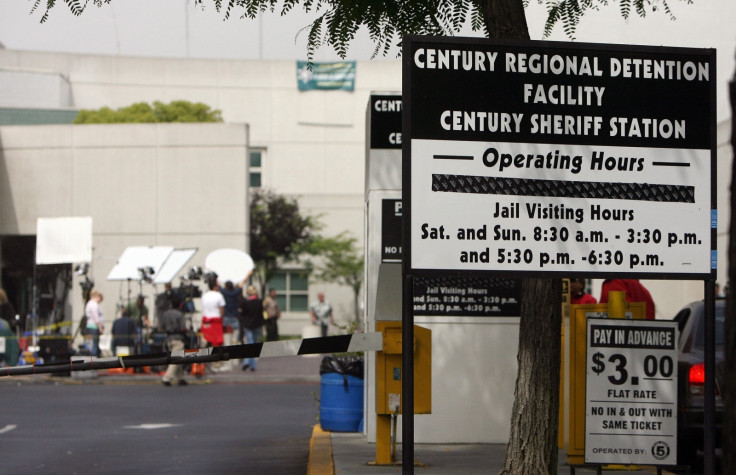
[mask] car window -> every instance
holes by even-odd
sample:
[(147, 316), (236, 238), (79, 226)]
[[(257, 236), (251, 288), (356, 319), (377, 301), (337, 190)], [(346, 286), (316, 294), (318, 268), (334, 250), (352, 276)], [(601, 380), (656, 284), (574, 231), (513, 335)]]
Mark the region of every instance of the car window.
[[(715, 335), (716, 345), (724, 345), (725, 339), (725, 305), (716, 305), (715, 312)], [(704, 348), (705, 344), (704, 338), (705, 326), (703, 317), (704, 313), (702, 311), (697, 313), (698, 319), (696, 329), (696, 337), (694, 346), (698, 348)]]
[(678, 322), (678, 328), (681, 333), (684, 328), (689, 316), (692, 310), (688, 307), (689, 308), (683, 308), (673, 319)]

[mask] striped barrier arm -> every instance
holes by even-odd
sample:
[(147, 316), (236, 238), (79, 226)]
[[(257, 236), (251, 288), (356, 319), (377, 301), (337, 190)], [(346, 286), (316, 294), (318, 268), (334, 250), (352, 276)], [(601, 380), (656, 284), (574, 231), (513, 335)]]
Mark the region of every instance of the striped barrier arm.
[(0, 376), (12, 376), (55, 373), (122, 368), (129, 368), (175, 364), (203, 363), (235, 359), (256, 358), (367, 351), (381, 351), (383, 347), (383, 337), (381, 332), (372, 332), (314, 338), (214, 347), (148, 354), (117, 357), (98, 358), (87, 356), (72, 356), (68, 362), (0, 368)]

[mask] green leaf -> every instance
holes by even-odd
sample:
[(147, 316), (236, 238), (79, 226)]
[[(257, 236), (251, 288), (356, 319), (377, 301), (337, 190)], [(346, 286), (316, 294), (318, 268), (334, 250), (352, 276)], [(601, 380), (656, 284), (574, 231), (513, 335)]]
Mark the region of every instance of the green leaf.
[(156, 101), (152, 105), (142, 102), (114, 110), (104, 107), (96, 111), (90, 110), (81, 110), (72, 123), (78, 124), (101, 123), (150, 123), (163, 122), (167, 123), (180, 122), (223, 122), (220, 110), (212, 110), (208, 105), (201, 103), (195, 103), (179, 100), (166, 104)]

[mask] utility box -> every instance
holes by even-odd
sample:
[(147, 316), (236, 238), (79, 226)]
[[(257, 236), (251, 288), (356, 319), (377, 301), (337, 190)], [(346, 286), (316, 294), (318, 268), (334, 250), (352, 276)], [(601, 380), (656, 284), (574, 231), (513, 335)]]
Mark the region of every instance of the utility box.
[[(401, 414), (402, 404), (402, 323), (393, 321), (378, 321), (375, 330), (384, 334), (383, 351), (376, 353), (376, 413), (380, 415), (388, 415)], [(414, 414), (431, 414), (431, 389), (432, 385), (431, 376), (431, 330), (414, 325)]]

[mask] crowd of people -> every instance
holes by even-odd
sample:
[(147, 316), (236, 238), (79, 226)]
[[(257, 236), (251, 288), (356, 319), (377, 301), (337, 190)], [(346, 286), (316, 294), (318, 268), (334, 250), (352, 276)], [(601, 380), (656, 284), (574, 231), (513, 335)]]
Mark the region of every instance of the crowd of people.
[[(153, 345), (155, 350), (172, 351), (201, 346), (217, 346), (280, 340), (278, 322), (281, 317), (281, 309), (278, 302), (276, 289), (270, 288), (266, 297), (261, 299), (255, 286), (246, 286), (250, 273), (238, 284), (228, 281), (221, 287), (216, 274), (207, 274), (206, 281), (208, 290), (201, 295), (201, 324), (197, 333), (187, 315), (194, 311), (191, 295), (187, 296), (167, 283), (162, 293), (155, 296), (155, 321), (149, 311), (144, 295), (139, 295), (125, 305), (117, 305), (118, 313), (110, 329), (110, 352), (117, 357), (147, 353)], [(84, 344), (79, 350), (95, 357), (102, 357), (100, 341), (106, 330), (102, 304), (104, 297), (102, 293), (92, 287), (86, 296), (84, 315), (76, 332), (84, 337)], [(4, 290), (0, 287), (0, 337), (7, 337), (10, 346), (17, 345), (16, 330), (18, 317)], [(326, 335), (330, 323), (335, 325), (331, 306), (320, 291), (317, 299), (310, 308), (310, 314), (313, 324), (320, 326), (322, 335)], [(181, 365), (172, 365), (161, 380), (165, 385), (182, 384)], [(242, 370), (256, 371), (257, 365), (255, 358), (243, 360)], [(9, 351), (0, 354), (3, 363), (14, 365), (16, 360), (7, 360), (8, 354), (16, 355), (19, 351)]]
[[(275, 289), (271, 289), (268, 297), (262, 301), (255, 286), (248, 286), (243, 296), (243, 290), (250, 276), (250, 273), (238, 284), (228, 281), (221, 287), (216, 275), (212, 274), (207, 277), (208, 290), (201, 296), (202, 316), (200, 330), (204, 345), (217, 347), (226, 344), (258, 343), (261, 339), (264, 327), (268, 321), (266, 337), (267, 341), (278, 340), (278, 320), (281, 316), (281, 310), (277, 301)], [(179, 347), (183, 344), (177, 325), (172, 323), (166, 328), (162, 328), (167, 332), (166, 345), (171, 352), (170, 342)], [(170, 367), (161, 381), (166, 385), (174, 383), (181, 384), (181, 374), (177, 368)], [(253, 357), (243, 361), (242, 370), (256, 371), (257, 363)], [(213, 365), (213, 371), (228, 369), (226, 365)], [(164, 319), (165, 324), (171, 322), (175, 319), (170, 316), (172, 312), (168, 311), (169, 318)], [(173, 304), (174, 309), (180, 307)], [(175, 321), (180, 321), (178, 315)]]
[[(198, 346), (217, 346), (260, 342), (265, 327), (265, 341), (279, 340), (278, 324), (281, 314), (275, 289), (271, 289), (265, 299), (260, 299), (256, 287), (248, 286), (243, 294), (243, 289), (250, 277), (250, 273), (237, 285), (230, 281), (221, 286), (215, 273), (206, 275), (207, 290), (201, 296), (201, 322), (198, 336), (186, 315), (194, 308), (187, 304), (187, 298), (169, 284), (165, 285), (164, 291), (155, 297), (156, 323), (154, 327), (144, 296), (140, 295), (122, 308), (111, 329), (111, 350), (114, 355), (131, 355), (145, 353), (143, 343), (152, 333), (163, 339), (162, 350), (170, 352)], [(93, 289), (85, 306), (85, 317), (80, 327), (85, 339), (85, 345), (92, 356), (101, 356), (100, 337), (105, 331), (102, 309), (103, 294)], [(170, 365), (162, 378), (163, 385), (185, 385), (182, 365)], [(242, 370), (255, 371), (257, 362), (253, 358), (243, 361)], [(223, 366), (213, 366), (212, 370), (229, 369)]]

